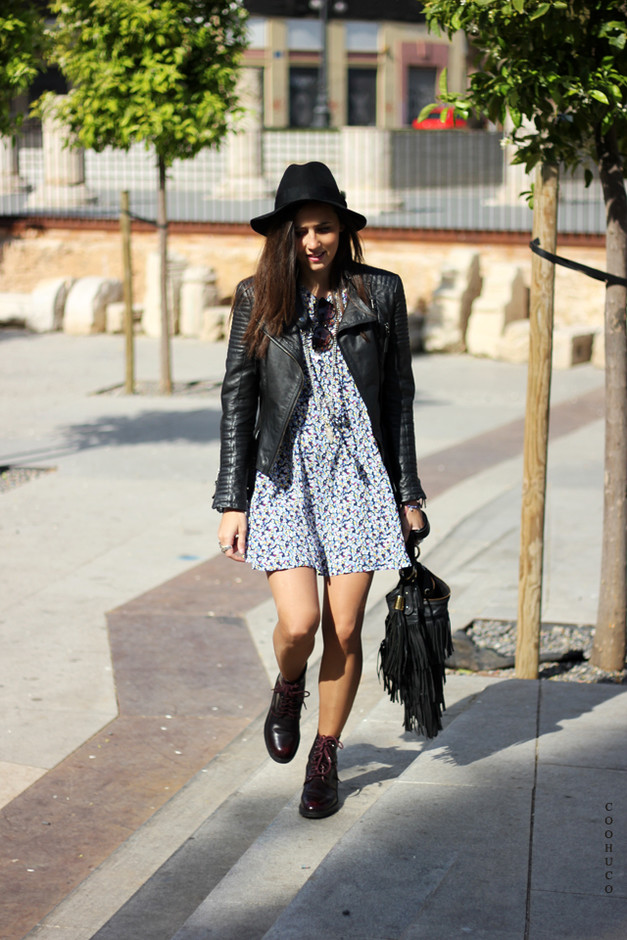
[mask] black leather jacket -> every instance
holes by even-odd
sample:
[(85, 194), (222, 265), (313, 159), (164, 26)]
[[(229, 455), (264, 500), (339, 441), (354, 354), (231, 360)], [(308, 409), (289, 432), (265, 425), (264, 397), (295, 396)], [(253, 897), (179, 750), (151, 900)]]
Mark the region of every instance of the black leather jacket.
[[(279, 337), (271, 337), (265, 358), (250, 358), (242, 341), (253, 305), (253, 279), (249, 278), (239, 284), (236, 292), (222, 393), (221, 447), (220, 466), (213, 503), (214, 509), (247, 511), (255, 469), (268, 474), (274, 465), (286, 430), (304, 383), (305, 364), (299, 328), (294, 324)], [(402, 282), (397, 275), (360, 264), (354, 268), (362, 277), (371, 304), (367, 306), (349, 281), (349, 299), (338, 328), (337, 341), (369, 414), (375, 438), (379, 445), (398, 504), (425, 496), (417, 474), (413, 416), (414, 385), (411, 365), (406, 306)]]

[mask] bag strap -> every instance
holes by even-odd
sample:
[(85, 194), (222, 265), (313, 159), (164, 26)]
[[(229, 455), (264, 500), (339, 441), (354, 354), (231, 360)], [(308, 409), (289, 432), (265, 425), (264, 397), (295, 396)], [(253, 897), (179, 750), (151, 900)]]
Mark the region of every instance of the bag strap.
[(422, 542), (430, 534), (430, 524), (426, 513), (422, 510), (424, 521), (422, 528), (418, 530), (412, 529), (408, 536), (406, 544), (408, 553), (413, 564), (418, 561), (420, 554), (420, 546)]

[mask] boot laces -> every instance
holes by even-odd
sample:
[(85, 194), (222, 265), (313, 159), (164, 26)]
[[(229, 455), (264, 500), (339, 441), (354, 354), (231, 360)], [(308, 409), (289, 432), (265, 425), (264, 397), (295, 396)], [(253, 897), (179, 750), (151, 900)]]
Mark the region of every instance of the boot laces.
[(315, 742), (307, 767), (306, 779), (309, 781), (315, 777), (326, 777), (331, 771), (335, 763), (336, 750), (344, 748), (338, 737), (318, 735)]
[(304, 704), (304, 699), (310, 695), (310, 693), (301, 688), (299, 682), (289, 682), (281, 678), (279, 679), (274, 688), (274, 692), (279, 694), (279, 698), (276, 709), (276, 713), (281, 716), (294, 717), (298, 717), (301, 708)]

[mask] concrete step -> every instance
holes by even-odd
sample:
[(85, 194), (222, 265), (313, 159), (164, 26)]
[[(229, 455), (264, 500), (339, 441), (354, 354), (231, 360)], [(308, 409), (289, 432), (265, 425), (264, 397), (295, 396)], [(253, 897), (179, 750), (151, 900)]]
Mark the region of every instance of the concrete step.
[[(434, 940), (466, 934), (504, 940), (518, 940), (525, 935), (527, 871), (534, 782), (538, 683), (484, 678), (487, 688), (481, 689), (481, 677), (456, 677), (447, 685), (451, 706), (445, 730), (383, 788), (352, 827), (341, 834), (312, 877), (263, 936), (265, 940), (317, 940), (322, 937), (362, 940), (398, 940), (411, 937)], [(181, 938), (200, 940), (201, 933), (181, 934)], [(491, 900), (489, 914), (485, 907), (488, 894)]]
[[(402, 732), (402, 716), (399, 708), (379, 693), (378, 700), (370, 712), (344, 738), (345, 743), (339, 757), (341, 812), (328, 819), (316, 821), (303, 819), (298, 812), (303, 771), (295, 780), (291, 797), (272, 821), (255, 840), (174, 936), (173, 940), (206, 940), (213, 937), (222, 940), (256, 940), (265, 936), (275, 923), (308, 883), (324, 866), (326, 858), (355, 828), (365, 815), (384, 795), (398, 777), (416, 762), (425, 746), (424, 739)], [(469, 706), (479, 692), (491, 679), (452, 676), (447, 698), (450, 703), (446, 716), (445, 727)], [(263, 776), (263, 770), (240, 794), (259, 808), (266, 795), (259, 785)], [(301, 924), (297, 933), (279, 934), (286, 937), (301, 936)], [(312, 938), (326, 935), (314, 932), (309, 934)]]
[[(625, 705), (627, 693), (621, 685), (491, 678), (481, 693), (456, 700), (453, 720), (383, 792), (357, 822), (338, 839), (316, 871), (263, 936), (264, 940), (318, 940), (322, 937), (346, 940), (429, 940), (467, 936), (496, 940), (540, 940), (624, 937), (627, 920), (626, 869), (613, 843), (619, 799), (627, 794)], [(462, 690), (463, 676), (449, 684), (449, 696)], [(469, 677), (468, 693), (482, 680)], [(208, 931), (190, 937), (215, 936)]]
[[(423, 750), (425, 741), (402, 731), (402, 706), (390, 704), (377, 677), (376, 663), (386, 610), (383, 594), (397, 579), (393, 573), (379, 580), (364, 622), (364, 672), (356, 702), (343, 736), (345, 746), (340, 755), (342, 811), (328, 820), (314, 821), (301, 819), (298, 808), (307, 753), (317, 727), (316, 656), (311, 659), (308, 684), (311, 692), (303, 715), (301, 751), (290, 765), (278, 765), (268, 758), (262, 737), (265, 712), (185, 786), (64, 901), (29, 935), (67, 940), (187, 940), (191, 937), (218, 936), (222, 939), (263, 936), (337, 842)], [(469, 690), (479, 690), (488, 681), (452, 675), (447, 686), (447, 723), (468, 703)], [(265, 636), (264, 622), (272, 619), (264, 606), (250, 615)], [(263, 896), (263, 907), (241, 901), (259, 894)], [(263, 661), (271, 655), (263, 643), (258, 650)], [(270, 872), (282, 871), (279, 887)]]
[[(268, 758), (263, 739), (264, 713), (245, 732), (170, 802), (162, 819), (154, 818), (154, 828), (172, 845), (178, 836), (179, 843), (163, 862), (93, 936), (98, 940), (127, 940), (131, 937), (141, 940), (169, 940), (212, 891), (220, 886), (257, 842), (263, 844), (276, 821), (299, 797), (303, 781), (306, 756), (316, 731), (317, 715), (317, 690), (310, 680), (311, 694), (301, 724), (302, 742), (299, 754), (290, 765), (279, 765)], [(367, 661), (364, 678), (349, 728), (360, 723), (364, 715), (381, 700), (382, 690), (376, 675), (376, 653), (371, 649)], [(177, 809), (191, 817), (194, 805), (202, 819), (193, 831), (183, 832), (177, 817)], [(143, 856), (150, 852), (149, 824), (132, 839)], [(117, 855), (126, 857), (125, 868), (132, 867), (134, 852), (128, 843)], [(397, 728), (401, 729), (401, 712), (397, 706), (395, 715)], [(309, 670), (313, 680), (316, 665), (315, 660)]]
[[(268, 758), (262, 734), (265, 712), (257, 719), (128, 839), (29, 934), (39, 938), (52, 935), (63, 940), (87, 940), (99, 936), (126, 940), (130, 937), (168, 940), (172, 935), (302, 786), (306, 755), (316, 730), (317, 702), (316, 678), (318, 655), (314, 654), (310, 664), (308, 709), (303, 712), (301, 752), (292, 764), (280, 767)], [(383, 632), (384, 608), (381, 596), (395, 577), (380, 578), (367, 613), (364, 629), (365, 670), (361, 686), (346, 732), (360, 721), (383, 695), (376, 673), (376, 653)], [(268, 601), (249, 613), (261, 659), (274, 672), (270, 637), (275, 616)], [(397, 708), (397, 722), (400, 728), (401, 712)]]

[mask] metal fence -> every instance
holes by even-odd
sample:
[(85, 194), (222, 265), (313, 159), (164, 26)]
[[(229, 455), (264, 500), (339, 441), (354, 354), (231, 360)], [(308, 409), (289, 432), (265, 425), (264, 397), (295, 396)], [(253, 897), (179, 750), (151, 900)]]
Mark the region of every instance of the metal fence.
[[(532, 214), (519, 193), (530, 186), (528, 178), (508, 165), (500, 133), (488, 131), (454, 130), (381, 132), (371, 128), (351, 128), (339, 130), (269, 130), (232, 136), (219, 151), (205, 150), (190, 161), (177, 161), (168, 173), (168, 214), (172, 221), (195, 223), (242, 223), (272, 207), (274, 189), (287, 163), (319, 159), (330, 166), (354, 207), (366, 213), (372, 226), (417, 229), (529, 232)], [(0, 218), (51, 217), (57, 219), (110, 219), (118, 217), (120, 190), (129, 189), (133, 214), (152, 220), (156, 214), (157, 173), (155, 155), (138, 144), (128, 152), (114, 151), (75, 153), (49, 141), (36, 128), (24, 133), (12, 158), (13, 172), (0, 179)], [(582, 175), (562, 179), (558, 225), (561, 233), (596, 234), (605, 231), (604, 209), (598, 181), (585, 189)]]

